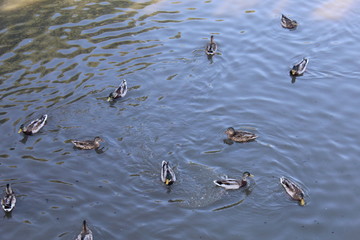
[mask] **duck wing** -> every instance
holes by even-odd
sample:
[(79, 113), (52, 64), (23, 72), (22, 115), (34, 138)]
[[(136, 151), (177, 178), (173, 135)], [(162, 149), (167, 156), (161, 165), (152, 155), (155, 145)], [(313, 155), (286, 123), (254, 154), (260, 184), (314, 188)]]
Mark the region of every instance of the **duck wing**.
[(307, 67), (309, 60), (310, 59), (304, 58), (297, 64), (296, 63), (297, 67), (297, 70), (298, 74), (303, 74), (305, 71)]
[(291, 20), (291, 19), (282, 14), (281, 23), (282, 27), (290, 29), (296, 28), (297, 24), (298, 23), (294, 20)]
[(123, 80), (122, 82), (116, 90), (115, 90), (117, 95), (120, 97), (124, 97), (126, 95), (127, 91), (127, 84), (126, 80)]
[(44, 126), (48, 116), (47, 115), (46, 113), (45, 115), (43, 115), (38, 119), (32, 121), (27, 127), (27, 131), (29, 132), (36, 133)]
[(77, 147), (83, 149), (92, 149), (96, 147), (95, 144), (96, 143), (92, 140), (79, 141), (77, 140), (72, 140), (71, 142)]
[(5, 196), (1, 199), (1, 204), (3, 208), (4, 211), (9, 212), (15, 207), (16, 202), (16, 198), (14, 192), (13, 192), (11, 187), (10, 184), (7, 184), (5, 191), (6, 192)]
[(16, 199), (15, 195), (11, 194), (13, 195), (5, 196), (1, 201), (1, 203), (4, 211), (8, 212), (12, 211), (12, 210), (14, 207), (16, 203)]
[(294, 199), (298, 200), (303, 197), (304, 193), (302, 189), (295, 183), (284, 177), (281, 177), (280, 180), (280, 182), (284, 188), (288, 195), (289, 195)]
[(170, 166), (168, 162), (164, 161), (162, 161), (161, 178), (162, 182), (166, 182), (166, 179), (172, 179), (173, 183), (174, 182), (176, 181), (176, 177), (174, 172)]
[(213, 55), (215, 54), (217, 50), (217, 46), (216, 43), (212, 42), (213, 43), (210, 43), (207, 45), (206, 52), (208, 55)]
[(246, 181), (245, 184), (240, 180), (227, 178), (228, 179), (222, 179), (213, 181), (215, 185), (226, 188), (227, 189), (237, 189), (246, 185)]

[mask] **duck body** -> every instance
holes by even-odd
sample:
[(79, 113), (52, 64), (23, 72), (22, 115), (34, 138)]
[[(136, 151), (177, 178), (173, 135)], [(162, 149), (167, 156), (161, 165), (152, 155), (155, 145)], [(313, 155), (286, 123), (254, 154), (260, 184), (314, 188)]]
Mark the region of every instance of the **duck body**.
[(298, 24), (295, 20), (291, 20), (291, 19), (282, 14), (281, 23), (282, 27), (289, 29), (296, 29), (296, 28)]
[(95, 137), (94, 140), (83, 140), (85, 141), (74, 140), (70, 141), (75, 145), (75, 147), (86, 150), (95, 149), (99, 147), (100, 146), (100, 142), (104, 142), (104, 140), (103, 139), (99, 137)]
[(244, 172), (242, 178), (243, 179), (235, 179), (227, 178), (213, 181), (215, 184), (216, 185), (224, 188), (230, 190), (238, 189), (246, 186), (247, 184), (247, 178), (249, 177), (253, 177), (253, 175), (248, 172)]
[(298, 203), (302, 206), (304, 206), (305, 205), (304, 194), (303, 190), (297, 184), (290, 180), (284, 177), (281, 177), (280, 180), (281, 185), (282, 185), (289, 196), (293, 199), (300, 202)]
[(1, 199), (1, 203), (2, 207), (5, 212), (11, 212), (15, 206), (16, 202), (16, 199), (15, 194), (12, 189), (10, 185), (11, 184), (7, 184), (5, 191), (5, 196)]
[(310, 59), (304, 58), (300, 61), (300, 62), (294, 65), (290, 71), (290, 75), (293, 76), (297, 76), (302, 75), (305, 71), (307, 67), (309, 60)]
[(127, 88), (127, 81), (124, 79), (121, 83), (118, 88), (117, 88), (112, 92), (109, 94), (107, 101), (111, 101), (119, 98), (125, 97), (126, 94), (128, 89)]
[(216, 53), (217, 49), (217, 45), (214, 41), (214, 36), (212, 35), (210, 39), (210, 41), (206, 46), (206, 47), (205, 51), (207, 55), (212, 56)]
[(85, 220), (84, 219), (83, 224), (82, 230), (75, 240), (93, 240), (93, 237), (92, 232), (87, 226), (87, 224)]
[(48, 116), (46, 115), (48, 114), (44, 114), (38, 119), (33, 120), (30, 124), (26, 126), (23, 123), (20, 127), (18, 133), (20, 133), (22, 132), (27, 135), (31, 135), (37, 133), (45, 124)]
[(161, 181), (165, 183), (167, 185), (171, 185), (176, 181), (176, 177), (174, 172), (167, 161), (162, 161), (161, 174)]
[(232, 140), (236, 142), (247, 142), (255, 140), (257, 137), (258, 136), (254, 134), (249, 132), (236, 130), (234, 128), (230, 127), (225, 131), (225, 132), (230, 140)]

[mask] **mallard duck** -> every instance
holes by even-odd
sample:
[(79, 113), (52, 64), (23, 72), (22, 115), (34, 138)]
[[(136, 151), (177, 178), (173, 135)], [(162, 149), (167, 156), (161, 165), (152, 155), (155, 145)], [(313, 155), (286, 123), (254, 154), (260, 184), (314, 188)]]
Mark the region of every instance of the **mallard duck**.
[(211, 35), (210, 42), (207, 44), (206, 49), (206, 51), (205, 49), (207, 55), (211, 55), (211, 56), (215, 54), (217, 50), (217, 45), (214, 41), (214, 37), (215, 36)]
[(46, 115), (48, 114), (44, 114), (38, 119), (33, 120), (28, 126), (24, 126), (24, 124), (21, 125), (18, 131), (18, 133), (19, 133), (23, 132), (24, 134), (31, 135), (36, 133), (44, 126), (48, 116)]
[(304, 194), (303, 190), (295, 183), (288, 179), (284, 177), (281, 177), (280, 180), (281, 185), (282, 185), (289, 196), (293, 199), (299, 201), (299, 203), (302, 207), (303, 206), (305, 205)]
[(127, 81), (124, 79), (121, 83), (118, 88), (117, 88), (112, 92), (110, 93), (108, 99), (107, 97), (107, 101), (111, 101), (115, 99), (124, 97), (126, 95), (127, 91)]
[(98, 148), (100, 146), (100, 142), (104, 142), (104, 140), (98, 136), (93, 139), (95, 140), (83, 140), (85, 141), (74, 140), (70, 141), (75, 145), (75, 147), (82, 149), (88, 150)]
[(304, 58), (299, 62), (300, 63), (295, 64), (291, 70), (290, 71), (290, 75), (294, 76), (298, 76), (303, 74), (305, 71), (307, 67), (309, 60), (310, 59)]
[(297, 26), (298, 25), (296, 21), (295, 20), (291, 20), (291, 19), (282, 14), (281, 23), (282, 27), (289, 29), (295, 29)]
[(247, 177), (253, 177), (253, 175), (246, 171), (246, 172), (243, 173), (242, 178), (241, 180), (235, 179), (231, 179), (226, 177), (225, 179), (217, 180), (213, 181), (216, 185), (222, 187), (226, 189), (238, 189), (247, 185)]
[(1, 203), (2, 207), (5, 212), (9, 212), (12, 211), (15, 206), (16, 202), (16, 199), (15, 194), (12, 189), (9, 183), (8, 185), (7, 183), (5, 191), (5, 196), (1, 199)]
[(244, 131), (234, 130), (234, 128), (230, 127), (225, 131), (225, 132), (230, 140), (232, 140), (236, 142), (247, 142), (255, 140), (257, 137), (258, 136), (254, 134), (249, 132)]
[(174, 172), (167, 161), (162, 161), (161, 176), (161, 181), (165, 183), (166, 185), (170, 185), (174, 183), (176, 181), (176, 177)]
[(84, 219), (83, 224), (82, 230), (75, 240), (93, 240), (93, 237), (92, 232), (87, 226), (86, 219), (85, 221)]

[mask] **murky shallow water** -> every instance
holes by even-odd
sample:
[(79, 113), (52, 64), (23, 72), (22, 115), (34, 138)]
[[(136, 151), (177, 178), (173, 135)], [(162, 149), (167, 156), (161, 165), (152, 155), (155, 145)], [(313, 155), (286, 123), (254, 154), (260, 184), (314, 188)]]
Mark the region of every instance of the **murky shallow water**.
[[(360, 232), (358, 215), (360, 183), (358, 158), (359, 153), (358, 106), (360, 89), (357, 83), (359, 76), (357, 54), (360, 27), (357, 23), (360, 7), (356, 1), (319, 1), (304, 3), (289, 0), (244, 2), (240, 1), (58, 1), (2, 1), (0, 10), (0, 111), (1, 137), (0, 170), (1, 189), (10, 181), (19, 198), (12, 215), (5, 215), (0, 224), (2, 239), (74, 239), (80, 230), (82, 220), (87, 219), (96, 239), (267, 239), (356, 239)], [(249, 190), (225, 191), (215, 186), (212, 181), (220, 176), (239, 177), (245, 169), (256, 175)], [(302, 208), (288, 198), (277, 180), (283, 175), (296, 179), (305, 189), (308, 205)], [(230, 126), (246, 129), (261, 136), (255, 143), (226, 145), (224, 130)], [(48, 123), (40, 133), (26, 138), (17, 133), (18, 126), (45, 113), (49, 115)], [(91, 138), (98, 135), (105, 139), (103, 151), (81, 151), (73, 148), (69, 139)], [(159, 180), (161, 160), (172, 161), (179, 181), (168, 190)], [(130, 88), (127, 97), (112, 104), (106, 103), (106, 97), (125, 77)], [(304, 56), (310, 59), (308, 70), (302, 77), (291, 79), (288, 74), (290, 67)], [(209, 61), (202, 50), (212, 33), (219, 46), (219, 54)], [(301, 24), (295, 32), (280, 28), (280, 13), (288, 14)]]

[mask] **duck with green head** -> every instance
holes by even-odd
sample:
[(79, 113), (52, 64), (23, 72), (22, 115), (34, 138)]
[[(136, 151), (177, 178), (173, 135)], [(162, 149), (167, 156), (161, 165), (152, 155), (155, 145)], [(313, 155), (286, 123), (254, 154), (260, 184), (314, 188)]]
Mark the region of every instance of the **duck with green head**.
[(217, 45), (214, 40), (214, 36), (212, 35), (211, 34), (210, 41), (206, 46), (206, 47), (205, 51), (208, 56), (212, 56), (215, 55), (215, 54), (217, 50)]
[(305, 71), (307, 67), (309, 60), (310, 59), (304, 58), (300, 61), (300, 62), (294, 65), (290, 71), (290, 75), (293, 76), (298, 76), (302, 75)]
[(305, 204), (304, 195), (304, 191), (302, 190), (300, 186), (299, 186), (294, 182), (287, 178), (283, 177), (281, 177), (280, 180), (281, 185), (282, 185), (289, 196), (293, 199), (300, 202), (298, 203), (302, 206), (306, 205)]
[(121, 83), (118, 88), (116, 88), (113, 92), (112, 91), (109, 95), (107, 99), (107, 101), (112, 101), (116, 99), (125, 97), (126, 94), (128, 89), (127, 86), (127, 81), (124, 79)]
[(33, 120), (31, 123), (26, 126), (23, 123), (20, 127), (18, 131), (18, 133), (20, 133), (22, 132), (27, 135), (31, 135), (37, 133), (45, 124), (48, 116), (46, 115), (48, 114), (44, 114), (38, 119)]
[(11, 212), (15, 206), (16, 202), (16, 199), (15, 194), (12, 189), (10, 185), (11, 184), (7, 184), (5, 190), (5, 196), (1, 199), (1, 203), (2, 207), (5, 212)]
[(238, 189), (243, 187), (247, 185), (247, 178), (250, 177), (255, 177), (247, 171), (245, 171), (242, 176), (242, 179), (234, 179), (228, 178), (212, 181), (216, 184), (215, 185), (222, 187), (226, 189)]
[(167, 185), (171, 185), (176, 181), (176, 177), (174, 172), (167, 161), (162, 161), (161, 174), (161, 181), (165, 183)]

